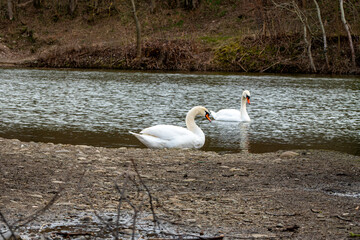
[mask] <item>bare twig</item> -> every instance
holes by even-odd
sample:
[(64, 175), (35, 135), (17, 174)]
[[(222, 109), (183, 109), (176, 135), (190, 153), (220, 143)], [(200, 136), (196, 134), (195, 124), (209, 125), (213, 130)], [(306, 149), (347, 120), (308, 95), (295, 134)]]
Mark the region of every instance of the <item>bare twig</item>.
[(288, 2), (290, 3), (285, 3), (279, 4), (272, 0), (273, 4), (278, 8), (281, 8), (291, 12), (295, 13), (302, 24), (303, 25), (304, 37), (304, 41), (306, 45), (308, 55), (311, 68), (313, 72), (317, 72), (314, 62), (311, 50), (312, 46), (312, 33), (307, 17), (303, 11), (302, 12), (298, 5), (295, 1)]
[[(15, 229), (17, 229), (26, 225), (33, 221), (37, 218), (42, 214), (48, 210), (60, 197), (61, 192), (63, 191), (64, 187), (62, 187), (51, 199), (45, 206), (37, 211), (33, 214), (23, 219), (19, 219), (19, 220), (15, 222), (16, 226)], [(21, 221), (21, 225), (20, 223)]]
[(85, 201), (90, 205), (91, 209), (95, 210), (94, 211), (94, 214), (105, 227), (111, 232), (113, 231), (112, 227), (98, 214), (93, 204), (90, 200), (86, 193), (84, 191), (82, 187), (81, 189), (81, 185), (83, 178), (85, 175), (87, 171), (85, 170), (81, 176), (78, 186), (79, 191), (82, 193), (85, 198)]
[(30, 0), (24, 3), (19, 3), (18, 2), (17, 7), (22, 8), (29, 7), (27, 6), (31, 4), (35, 1), (32, 0)]
[(336, 217), (340, 219), (340, 220), (352, 222), (352, 220), (351, 219), (347, 219), (339, 215), (336, 215)]
[[(125, 195), (126, 186), (128, 182), (129, 178), (129, 176), (127, 173), (126, 176), (123, 189), (120, 192), (120, 197), (117, 210), (116, 226), (115, 231), (115, 240), (117, 240), (119, 237), (119, 233), (118, 228), (119, 230), (120, 213), (123, 199), (121, 196)], [(116, 182), (115, 184), (115, 188), (117, 186)]]
[(280, 61), (278, 61), (260, 70), (259, 72), (263, 73), (264, 72), (274, 66), (280, 63)]
[[(10, 237), (10, 238), (12, 237), (16, 238), (12, 227), (7, 221), (5, 217), (2, 213), (1, 211), (0, 213), (0, 218), (3, 223), (4, 221), (4, 223), (9, 230), (11, 234)], [(2, 233), (1, 236), (5, 239), (6, 239)]]
[(141, 177), (139, 172), (136, 166), (134, 159), (131, 159), (131, 161), (133, 165), (135, 172), (136, 172), (139, 179), (139, 180), (146, 190), (147, 193), (149, 197), (149, 201), (152, 214), (154, 223), (155, 223), (154, 228), (155, 228), (158, 222), (157, 223), (157, 218), (153, 204), (153, 197), (149, 189), (145, 183), (143, 181), (142, 177)]
[(120, 194), (122, 200), (123, 198), (131, 207), (134, 211), (133, 224), (132, 235), (132, 239), (135, 239), (136, 225), (136, 220), (138, 212), (138, 210), (134, 204), (124, 195), (122, 195), (123, 193), (117, 184), (115, 184), (115, 187), (119, 194)]

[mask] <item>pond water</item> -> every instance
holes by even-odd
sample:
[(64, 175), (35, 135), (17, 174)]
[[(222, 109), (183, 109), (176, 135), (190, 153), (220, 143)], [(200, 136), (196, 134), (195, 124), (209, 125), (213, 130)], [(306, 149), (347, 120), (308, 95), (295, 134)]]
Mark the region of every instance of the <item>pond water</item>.
[(25, 141), (34, 141), (90, 145), (108, 147), (144, 147), (129, 131), (137, 132), (144, 128), (158, 124), (171, 124), (185, 127), (185, 116), (193, 106), (202, 105), (213, 111), (217, 111), (224, 108), (240, 108), (240, 99), (243, 90), (248, 89), (251, 93), (251, 104), (246, 108), (252, 121), (248, 123), (220, 122), (213, 121), (209, 123), (205, 118), (197, 118), (197, 123), (206, 134), (206, 142), (202, 150), (206, 151), (229, 152), (249, 151), (255, 153), (274, 151), (281, 149), (330, 149), (360, 155), (360, 77), (337, 77), (302, 75), (256, 75), (210, 74), (155, 73), (135, 72), (9, 69), (0, 69), (0, 137), (15, 138)]

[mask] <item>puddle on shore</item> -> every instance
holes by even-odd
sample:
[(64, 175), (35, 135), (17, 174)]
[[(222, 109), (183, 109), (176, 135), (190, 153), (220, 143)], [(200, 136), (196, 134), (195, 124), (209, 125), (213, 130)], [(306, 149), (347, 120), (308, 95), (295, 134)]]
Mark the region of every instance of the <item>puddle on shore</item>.
[(326, 189), (322, 188), (316, 189), (304, 188), (304, 190), (309, 191), (319, 191), (329, 195), (334, 196), (343, 197), (356, 198), (360, 199), (360, 192), (355, 192), (350, 190), (346, 191), (339, 191), (332, 189)]
[(331, 195), (343, 197), (359, 198), (360, 200), (360, 193), (354, 192), (350, 192), (352, 193), (348, 192), (343, 193), (339, 192), (327, 192)]
[[(96, 214), (92, 212), (85, 212), (79, 214), (61, 215), (57, 215), (52, 218), (46, 217), (40, 217), (40, 219), (26, 226), (19, 229), (16, 233), (20, 235), (21, 239), (25, 240), (42, 239), (58, 239), (56, 240), (69, 239), (77, 240), (84, 239), (114, 239), (114, 230), (118, 225), (119, 239), (131, 239), (133, 232), (133, 214), (121, 212), (117, 226), (117, 213), (111, 212)], [(200, 237), (201, 229), (197, 230), (197, 227), (193, 227), (191, 231), (189, 227), (181, 225), (172, 224), (162, 220), (158, 220), (158, 224), (154, 224), (152, 215), (148, 213), (149, 214), (140, 214), (136, 219), (135, 239), (164, 238), (179, 238)], [(7, 229), (1, 226), (1, 232), (4, 233)], [(207, 235), (202, 233), (201, 237), (207, 237)]]

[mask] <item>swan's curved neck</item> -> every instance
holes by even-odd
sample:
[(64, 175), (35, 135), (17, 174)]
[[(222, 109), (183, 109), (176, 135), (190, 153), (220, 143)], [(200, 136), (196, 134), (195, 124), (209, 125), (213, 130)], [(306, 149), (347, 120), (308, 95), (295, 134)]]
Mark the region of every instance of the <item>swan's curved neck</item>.
[(195, 122), (195, 117), (200, 113), (198, 109), (194, 108), (189, 111), (186, 117), (186, 125), (188, 129), (196, 134), (198, 134), (200, 129), (201, 134), (202, 132), (202, 131), (197, 125)]
[(241, 106), (240, 110), (242, 111), (246, 111), (246, 98), (242, 97), (241, 102)]

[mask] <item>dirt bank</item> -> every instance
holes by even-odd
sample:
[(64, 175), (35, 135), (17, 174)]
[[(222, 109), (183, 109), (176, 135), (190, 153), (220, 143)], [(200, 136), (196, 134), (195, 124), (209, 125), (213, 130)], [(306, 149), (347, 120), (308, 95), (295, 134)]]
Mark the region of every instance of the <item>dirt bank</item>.
[[(125, 189), (124, 176), (135, 177), (138, 170), (153, 199), (154, 206), (157, 217), (198, 234), (209, 236), (218, 236), (223, 235), (228, 239), (280, 238), (301, 239), (343, 239), (360, 233), (360, 157), (336, 152), (299, 150), (294, 154), (285, 154), (281, 152), (262, 154), (249, 154), (245, 153), (220, 155), (216, 153), (190, 150), (160, 150), (119, 148), (115, 149), (45, 143), (24, 142), (0, 138), (0, 210), (8, 220), (12, 222), (42, 208), (56, 193), (60, 188), (64, 188), (55, 203), (42, 216), (38, 221), (42, 227), (54, 220), (54, 216), (61, 216), (66, 218), (95, 210), (116, 212), (119, 200), (114, 183)], [(135, 205), (144, 200), (139, 198), (139, 191), (128, 187), (128, 197)], [(146, 200), (142, 210), (150, 212), (150, 201)], [(135, 170), (132, 164), (132, 159), (137, 164)]]
[[(27, 0), (20, 0), (14, 5), (15, 15), (13, 20), (9, 20), (7, 1), (0, 2), (0, 36), (0, 66), (11, 67), (78, 68), (134, 70), (187, 71), (220, 71), (258, 73), (311, 73), (334, 74), (360, 74), (360, 58), (359, 37), (360, 29), (359, 12), (360, 6), (357, 0), (352, 0), (345, 4), (346, 18), (351, 30), (356, 66), (353, 66), (350, 46), (347, 33), (340, 19), (339, 5), (337, 1), (319, 2), (326, 31), (326, 51), (324, 47), (323, 34), (320, 29), (315, 5), (310, 1), (306, 4), (292, 3), (287, 7), (276, 4), (272, 1), (219, 0), (195, 1), (200, 4), (189, 6), (189, 1), (137, 1), (136, 8), (141, 27), (142, 49), (140, 58), (136, 56), (136, 39), (137, 33), (133, 17), (131, 4), (121, 1), (106, 0), (102, 1), (75, 1), (77, 6), (74, 12), (69, 12), (69, 1), (32, 1), (42, 3), (37, 5)], [(304, 40), (304, 25), (290, 5), (297, 8), (308, 20), (307, 25), (309, 32)], [(310, 66), (310, 56), (314, 66)]]

